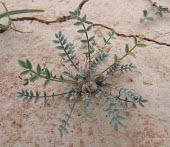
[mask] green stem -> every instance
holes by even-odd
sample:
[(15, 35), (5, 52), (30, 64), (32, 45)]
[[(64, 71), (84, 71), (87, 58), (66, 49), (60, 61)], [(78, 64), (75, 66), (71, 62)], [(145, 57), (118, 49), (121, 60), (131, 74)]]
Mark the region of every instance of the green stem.
[[(63, 82), (58, 79), (60, 78), (53, 78), (49, 79), (45, 76), (39, 74), (32, 70), (31, 71), (31, 72), (37, 75), (42, 78), (46, 79), (57, 82)], [(71, 83), (76, 84), (77, 82), (76, 81), (68, 80), (63, 80), (67, 83)]]
[[(152, 5), (152, 6), (157, 8), (158, 10), (159, 7), (156, 2), (151, 1), (153, 0), (148, 0)], [(170, 13), (170, 10), (169, 9), (165, 12)]]
[(127, 101), (123, 99), (119, 98), (116, 98), (119, 100), (131, 103), (134, 103), (128, 100)]
[(106, 41), (104, 45), (105, 45), (110, 41), (111, 37), (109, 37), (107, 41)]
[[(126, 69), (130, 69), (130, 67), (126, 68), (122, 68), (117, 70), (115, 70), (110, 74), (112, 74), (116, 72), (121, 71)], [(108, 74), (107, 73), (107, 75), (108, 75)]]
[[(46, 96), (45, 95), (46, 99), (48, 97), (54, 97), (67, 94), (69, 93), (61, 93), (59, 94), (52, 95)], [(44, 96), (38, 96), (38, 98), (44, 98)], [(37, 98), (37, 96), (31, 96), (32, 98)], [(24, 95), (22, 96), (25, 96), (30, 97), (30, 96)]]
[[(89, 66), (89, 70), (90, 72), (91, 62), (90, 50), (90, 46), (88, 34), (85, 26), (83, 22), (82, 21), (81, 19), (82, 24), (85, 31), (86, 36), (88, 44), (88, 56)], [(91, 75), (91, 74), (90, 73), (90, 75)]]
[[(114, 63), (110, 65), (110, 66), (100, 73), (101, 74), (95, 75), (97, 76), (104, 73), (105, 72), (115, 64), (117, 62), (114, 62)], [(128, 54), (127, 52), (126, 54), (119, 59), (119, 61), (120, 61), (125, 58)], [(136, 47), (136, 45), (134, 45), (134, 47), (128, 52), (132, 52)]]
[(65, 48), (61, 40), (60, 41), (60, 37), (59, 39), (60, 43), (63, 48), (65, 53), (70, 61), (77, 71), (79, 71), (77, 67), (74, 63), (65, 49)]
[[(69, 115), (70, 117), (67, 117), (66, 123), (67, 122), (68, 122), (71, 117), (71, 116), (73, 112), (75, 105), (77, 101), (75, 99), (75, 102), (74, 102), (70, 112)], [(64, 124), (64, 128), (66, 125), (67, 124)]]

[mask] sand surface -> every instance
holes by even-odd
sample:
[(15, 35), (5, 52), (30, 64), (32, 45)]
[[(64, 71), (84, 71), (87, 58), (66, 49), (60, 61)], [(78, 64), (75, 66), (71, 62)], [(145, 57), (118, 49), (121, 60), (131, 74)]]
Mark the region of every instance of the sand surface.
[[(39, 63), (43, 66), (46, 66), (58, 75), (64, 68), (60, 64), (60, 60), (57, 56), (58, 52), (52, 42), (55, 32), (62, 30), (66, 35), (70, 41), (74, 41), (78, 51), (82, 45), (79, 41), (83, 36), (76, 33), (77, 29), (74, 25), (75, 20), (69, 20), (58, 23), (59, 18), (69, 15), (68, 11), (74, 11), (82, 1), (80, 0), (0, 0), (5, 3), (9, 10), (32, 8), (45, 9), (44, 13), (21, 14), (11, 18), (20, 18), (27, 17), (27, 19), (20, 21), (14, 21), (16, 28), (23, 31), (33, 33), (19, 33), (12, 30), (8, 30), (0, 35), (0, 147), (81, 147), (166, 147), (170, 146), (170, 55), (170, 14), (165, 14), (163, 18), (154, 15), (155, 10), (150, 4), (148, 0), (88, 0), (82, 7), (81, 11), (82, 15), (87, 13), (87, 19), (94, 24), (100, 24), (99, 26), (95, 26), (91, 32), (92, 35), (96, 35), (98, 44), (103, 45), (102, 37), (107, 35), (109, 31), (106, 27), (114, 29), (117, 33), (117, 39), (112, 41), (111, 58), (116, 52), (119, 56), (124, 54), (124, 47), (126, 43), (133, 47), (133, 35), (138, 35), (144, 43), (149, 45), (145, 48), (136, 49), (136, 57), (127, 57), (123, 63), (131, 62), (138, 67), (134, 72), (126, 74), (118, 74), (114, 77), (112, 77), (113, 85), (121, 86), (125, 86), (136, 91), (144, 97), (148, 99), (149, 103), (143, 108), (139, 107), (138, 109), (130, 108), (125, 110), (125, 114), (127, 118), (125, 122), (126, 128), (121, 128), (117, 134), (109, 124), (109, 118), (105, 118), (105, 112), (97, 106), (93, 106), (94, 117), (93, 124), (80, 120), (79, 116), (81, 113), (82, 102), (78, 103), (74, 112), (74, 118), (71, 122), (70, 133), (61, 140), (58, 132), (59, 118), (63, 118), (64, 113), (68, 111), (68, 102), (62, 97), (58, 97), (52, 102), (45, 106), (40, 102), (36, 104), (30, 103), (26, 103), (21, 100), (16, 98), (16, 92), (22, 88), (43, 91), (59, 93), (63, 91), (62, 85), (53, 83), (45, 88), (42, 86), (43, 80), (33, 83), (26, 87), (22, 86), (22, 81), (19, 77), (19, 73), (23, 70), (17, 64), (18, 59), (29, 59), (35, 65)], [(139, 19), (143, 16), (142, 12), (145, 8), (150, 11), (150, 15), (155, 17), (155, 22), (148, 22), (143, 25), (139, 24)], [(157, 4), (165, 5), (170, 8), (170, 0), (157, 0)], [(37, 20), (56, 21), (55, 23), (46, 24)], [(84, 61), (83, 56), (78, 54), (79, 61)], [(4, 8), (0, 5), (0, 13), (4, 12)], [(38, 18), (35, 20), (26, 20), (29, 18)], [(112, 59), (104, 65), (110, 65)], [(98, 101), (94, 100), (94, 103)]]

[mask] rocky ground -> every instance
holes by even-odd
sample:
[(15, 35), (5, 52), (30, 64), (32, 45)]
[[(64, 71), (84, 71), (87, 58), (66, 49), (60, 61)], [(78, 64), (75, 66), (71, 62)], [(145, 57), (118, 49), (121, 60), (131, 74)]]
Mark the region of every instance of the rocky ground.
[[(0, 128), (0, 146), (3, 147), (67, 147), (160, 147), (168, 147), (170, 143), (170, 75), (170, 13), (165, 14), (162, 18), (154, 16), (155, 8), (151, 6), (149, 0), (86, 0), (82, 2), (81, 0), (29, 0), (25, 1), (21, 0), (2, 0), (10, 10), (30, 8), (45, 9), (44, 13), (23, 14), (12, 16), (14, 22), (17, 29), (23, 31), (33, 33), (22, 33), (16, 32), (10, 29), (0, 34)], [(139, 107), (138, 109), (130, 108), (123, 111), (127, 117), (125, 122), (126, 127), (121, 129), (116, 133), (109, 124), (109, 118), (105, 118), (105, 112), (96, 106), (93, 107), (94, 115), (93, 124), (79, 119), (82, 105), (80, 101), (77, 105), (74, 114), (74, 118), (71, 122), (70, 133), (61, 140), (57, 129), (59, 124), (58, 119), (63, 117), (64, 113), (68, 111), (68, 102), (62, 97), (58, 97), (52, 102), (45, 106), (40, 102), (36, 104), (23, 102), (22, 100), (16, 98), (16, 92), (22, 88), (32, 89), (41, 91), (45, 90), (49, 93), (55, 92), (56, 93), (63, 91), (62, 85), (53, 83), (49, 86), (43, 88), (41, 80), (26, 87), (22, 86), (22, 81), (19, 76), (21, 69), (16, 62), (20, 59), (29, 59), (35, 65), (39, 63), (44, 66), (47, 66), (57, 74), (65, 68), (60, 65), (60, 60), (57, 56), (58, 52), (52, 42), (55, 32), (62, 30), (70, 40), (74, 42), (78, 49), (82, 46), (78, 41), (84, 37), (76, 33), (77, 29), (74, 25), (75, 21), (69, 19), (69, 11), (73, 11), (80, 6), (82, 15), (87, 13), (87, 19), (95, 25), (91, 33), (98, 38), (97, 42), (102, 46), (102, 37), (107, 35), (110, 30), (115, 30), (117, 34), (117, 39), (112, 41), (111, 58), (116, 53), (120, 55), (124, 55), (124, 47), (126, 43), (133, 46), (133, 35), (138, 36), (144, 43), (149, 45), (145, 48), (136, 49), (136, 57), (128, 57), (124, 62), (132, 62), (138, 67), (134, 72), (126, 74), (119, 74), (113, 77), (113, 85), (129, 87), (148, 99), (149, 103), (143, 108)], [(138, 20), (143, 16), (142, 11), (146, 8), (155, 19), (155, 22), (148, 22), (142, 25)], [(170, 4), (169, 0), (157, 0), (156, 3), (170, 8)], [(78, 54), (79, 60), (83, 62), (85, 60), (82, 55)], [(4, 12), (4, 8), (0, 5), (0, 13)], [(106, 65), (110, 65), (108, 61)]]

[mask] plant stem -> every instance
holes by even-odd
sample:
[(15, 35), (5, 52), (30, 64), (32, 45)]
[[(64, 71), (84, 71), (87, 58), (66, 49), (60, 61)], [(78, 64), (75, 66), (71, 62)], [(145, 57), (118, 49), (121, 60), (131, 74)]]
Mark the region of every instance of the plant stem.
[[(111, 74), (115, 73), (116, 72), (121, 71), (126, 69), (130, 69), (130, 67), (126, 68), (122, 68), (117, 70), (114, 70)], [(111, 73), (107, 73), (107, 75), (109, 74)]]
[(111, 38), (110, 36), (107, 41), (106, 41), (104, 45), (107, 45), (108, 41), (109, 42)]
[[(83, 22), (81, 21), (84, 29), (85, 31), (86, 36), (88, 44), (88, 58), (89, 66), (89, 70), (90, 72), (91, 62), (90, 50), (90, 46), (88, 34), (85, 26)], [(91, 75), (91, 74), (90, 73), (90, 75)]]
[[(159, 7), (156, 2), (151, 1), (153, 0), (148, 0), (152, 5), (152, 6), (157, 8), (158, 10)], [(170, 10), (169, 9), (165, 12), (170, 13)]]
[(64, 46), (61, 40), (60, 41), (60, 37), (59, 39), (60, 43), (63, 48), (65, 53), (70, 61), (77, 71), (79, 71), (77, 67), (72, 60), (69, 55), (66, 51)]
[[(97, 76), (104, 73), (105, 72), (115, 64), (117, 62), (114, 62), (114, 63), (110, 65), (110, 66), (100, 73), (101, 74), (95, 75)], [(120, 61), (125, 58), (128, 54), (127, 52), (126, 54), (119, 59), (119, 61)], [(128, 52), (132, 52), (136, 47), (136, 45), (134, 45), (134, 47)]]
[[(46, 98), (49, 97), (54, 97), (62, 95), (68, 94), (68, 91), (67, 93), (63, 93), (52, 95), (45, 96)], [(44, 96), (38, 96), (39, 99), (40, 98), (44, 98)], [(32, 98), (36, 98), (37, 96), (31, 96)], [(27, 96), (28, 97), (27, 95), (23, 95), (23, 96)]]
[[(46, 76), (40, 75), (34, 71), (32, 69), (31, 72), (37, 75), (42, 78), (47, 79), (48, 79)], [(63, 82), (58, 79), (60, 78), (54, 78), (52, 79), (53, 78), (49, 79), (49, 80), (57, 82)], [(67, 83), (71, 83), (76, 84), (77, 82), (76, 81), (68, 80), (63, 80)]]
[(131, 101), (127, 100), (127, 101), (123, 99), (119, 98), (116, 98), (119, 100), (131, 103), (134, 103)]
[[(71, 117), (72, 114), (76, 103), (77, 101), (75, 99), (75, 103), (74, 101), (72, 108), (71, 106), (71, 110), (69, 114), (70, 117), (69, 118), (68, 116), (66, 121), (67, 123)], [(66, 127), (66, 124), (65, 122), (64, 127)]]
[[(118, 60), (121, 60), (127, 56), (129, 54), (127, 53)], [(136, 45), (134, 45), (134, 47), (128, 52), (132, 52), (136, 47)]]

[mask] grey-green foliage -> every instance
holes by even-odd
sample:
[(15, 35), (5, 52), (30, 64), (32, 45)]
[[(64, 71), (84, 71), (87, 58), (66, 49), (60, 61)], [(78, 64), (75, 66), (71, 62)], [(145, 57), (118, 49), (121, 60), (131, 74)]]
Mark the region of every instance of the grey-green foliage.
[(133, 106), (135, 108), (137, 108), (137, 104), (138, 104), (142, 107), (144, 107), (144, 103), (148, 102), (147, 101), (147, 100), (142, 98), (142, 96), (135, 94), (137, 93), (133, 91), (128, 89), (129, 88), (119, 87), (115, 87), (115, 90), (116, 88), (118, 94), (113, 95), (111, 94), (107, 97), (100, 100), (99, 105), (104, 107), (102, 109), (106, 111), (106, 115), (107, 117), (111, 117), (110, 124), (113, 125), (115, 131), (118, 131), (119, 126), (124, 126), (124, 123), (121, 121), (125, 119), (125, 116), (121, 115), (122, 110), (124, 107), (128, 107), (129, 104)]
[(109, 54), (105, 52), (100, 52), (102, 53), (98, 53), (100, 54), (94, 58), (91, 64), (91, 66), (92, 70), (96, 70), (97, 69), (99, 65), (103, 64), (104, 61), (108, 58)]
[[(34, 68), (32, 64), (29, 60), (19, 60), (18, 63), (23, 69), (20, 76), (27, 76), (24, 80), (24, 86), (28, 85), (30, 82), (34, 82), (40, 79), (44, 79), (44, 86), (48, 85), (52, 82), (59, 82), (63, 85), (67, 84), (65, 88), (65, 92), (56, 94), (54, 93), (50, 95), (45, 92), (41, 95), (38, 89), (35, 93), (31, 90), (22, 90), (18, 92), (18, 97), (23, 99), (25, 101), (29, 102), (33, 101), (36, 102), (43, 98), (45, 103), (51, 98), (53, 99), (58, 96), (64, 96), (71, 103), (69, 106), (69, 113), (66, 113), (64, 118), (58, 120), (61, 122), (58, 129), (62, 138), (64, 134), (69, 132), (68, 128), (70, 127), (70, 121), (75, 108), (75, 106), (78, 101), (82, 101), (82, 105), (81, 110), (82, 110), (81, 119), (86, 120), (92, 122), (94, 116), (92, 111), (92, 107), (95, 103), (94, 102), (95, 97), (100, 101), (98, 106), (102, 106), (106, 114), (107, 117), (111, 117), (110, 123), (114, 128), (115, 131), (118, 131), (119, 126), (124, 126), (123, 120), (126, 118), (122, 114), (122, 109), (130, 104), (136, 108), (137, 103), (138, 104), (143, 107), (146, 100), (139, 96), (134, 93), (134, 92), (124, 88), (117, 89), (119, 94), (114, 95), (107, 91), (107, 86), (112, 87), (110, 86), (114, 83), (109, 79), (109, 75), (113, 75), (118, 72), (125, 73), (132, 70), (136, 67), (131, 63), (122, 64), (122, 60), (127, 56), (135, 56), (134, 50), (138, 47), (146, 47), (146, 45), (142, 43), (134, 36), (134, 45), (125, 44), (125, 53), (122, 57), (115, 54), (113, 57), (109, 56), (109, 52), (101, 49), (97, 47), (97, 41), (95, 40), (95, 36), (89, 36), (88, 32), (92, 29), (93, 26), (87, 24), (87, 16), (80, 17), (80, 11), (79, 9), (74, 12), (70, 12), (72, 18), (78, 21), (73, 25), (81, 27), (77, 32), (82, 34), (86, 38), (81, 40), (81, 42), (87, 45), (87, 48), (83, 48), (83, 54), (85, 58), (85, 62), (81, 63), (77, 60), (78, 56), (76, 48), (72, 43), (68, 41), (67, 37), (60, 31), (54, 35), (57, 39), (53, 40), (59, 53), (58, 55), (63, 59), (65, 64), (68, 63), (70, 66), (61, 73), (59, 69), (56, 75), (47, 67), (42, 68), (40, 64), (39, 64)], [(115, 32), (109, 32), (109, 38), (103, 38), (103, 47), (108, 47), (111, 43), (111, 39), (115, 39)], [(114, 59), (114, 61), (108, 66), (103, 65), (109, 57)], [(69, 69), (71, 68), (75, 69), (75, 71)], [(100, 69), (101, 65), (104, 69)]]
[(89, 97), (89, 93), (82, 93), (82, 95), (81, 93), (84, 104), (84, 108), (90, 109), (89, 108), (91, 107), (92, 103), (92, 99), (93, 98)]
[(169, 9), (166, 7), (164, 7), (160, 5), (160, 6), (157, 7), (157, 11), (156, 11), (155, 15), (160, 15), (158, 16), (163, 17), (163, 13), (169, 13)]
[(140, 18), (140, 23), (142, 24), (146, 21), (154, 21), (154, 18), (149, 16), (149, 14), (147, 10), (144, 10), (143, 13), (144, 18)]
[(109, 38), (108, 39), (104, 38), (103, 39), (103, 40), (105, 44), (103, 45), (110, 45), (111, 43), (112, 42), (108, 42), (112, 39), (116, 39), (115, 36), (115, 32), (113, 31), (111, 32), (109, 32)]
[(135, 66), (131, 63), (130, 64), (122, 65), (118, 63), (116, 63), (108, 69), (107, 74), (113, 74), (118, 71), (121, 71), (122, 73), (126, 73), (130, 71), (130, 72), (135, 68), (137, 67)]
[(27, 59), (26, 61), (20, 60), (18, 62), (19, 65), (24, 68), (24, 71), (19, 74), (22, 75), (27, 75), (27, 78), (23, 80), (25, 81), (23, 85), (28, 85), (30, 81), (31, 82), (34, 82), (40, 78), (41, 78), (45, 79), (44, 84), (44, 86), (46, 86), (52, 81), (59, 82), (63, 82), (66, 80), (64, 79), (63, 78), (61, 74), (59, 78), (57, 78), (55, 77), (57, 76), (52, 74), (54, 73), (47, 68), (42, 69), (40, 65), (38, 64), (35, 70), (33, 70), (33, 67), (31, 62)]
[(57, 35), (57, 32), (55, 35), (57, 40), (53, 40), (54, 43), (57, 44), (56, 48), (61, 51), (64, 51), (61, 53), (59, 53), (59, 56), (63, 58), (66, 57), (68, 58), (63, 61), (67, 62), (65, 63), (70, 62), (72, 67), (73, 65), (76, 69), (77, 70), (78, 70), (77, 65), (79, 64), (78, 60), (77, 62), (74, 62), (75, 57), (76, 57), (74, 44), (70, 43), (67, 42), (67, 39), (61, 31), (59, 31)]
[(49, 97), (54, 98), (56, 95), (54, 93), (51, 95), (47, 95), (45, 91), (44, 91), (43, 95), (40, 95), (40, 94), (37, 90), (35, 94), (31, 89), (30, 91), (26, 90), (22, 90), (18, 92), (17, 91), (18, 98), (22, 98), (23, 100), (24, 101), (31, 102), (33, 99), (35, 103), (37, 103), (39, 99), (43, 98), (44, 99), (44, 103), (48, 102), (47, 101), (48, 96)]
[[(156, 8), (155, 16), (156, 15), (160, 15), (158, 16), (163, 17), (163, 14), (166, 13), (170, 13), (169, 9), (166, 7), (159, 5), (158, 7), (156, 3), (153, 3), (152, 6)], [(143, 13), (144, 18), (140, 18), (140, 23), (142, 24), (146, 22), (147, 21), (154, 21), (154, 18), (149, 16), (149, 14), (147, 10), (144, 10)]]

